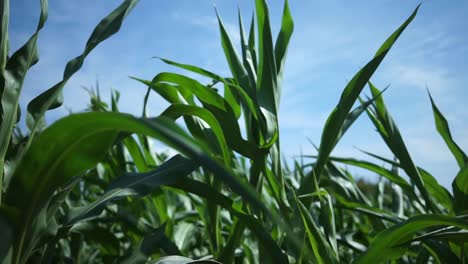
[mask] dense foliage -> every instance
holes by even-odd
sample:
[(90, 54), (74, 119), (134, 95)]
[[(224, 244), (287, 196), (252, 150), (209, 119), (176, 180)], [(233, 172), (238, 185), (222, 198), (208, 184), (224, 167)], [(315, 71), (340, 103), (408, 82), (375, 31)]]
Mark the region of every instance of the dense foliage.
[[(301, 156), (292, 166), (281, 159), (278, 119), (283, 74), (288, 44), (293, 31), (293, 20), (286, 0), (279, 35), (273, 40), (266, 0), (255, 0), (256, 12), (247, 31), (239, 14), (241, 50), (239, 54), (218, 15), (221, 43), (232, 75), (224, 77), (199, 67), (161, 59), (166, 63), (212, 80), (206, 84), (182, 74), (163, 71), (150, 80), (133, 78), (148, 87), (141, 118), (122, 113), (118, 109), (119, 93), (113, 92), (110, 104), (103, 101), (98, 92), (90, 91), (91, 102), (86, 112), (67, 116), (46, 127), (44, 118), (46, 111), (62, 106), (61, 91), (73, 74), (79, 70), (86, 57), (98, 44), (117, 32), (138, 0), (126, 0), (98, 24), (87, 42), (83, 53), (68, 63), (62, 80), (30, 102), (25, 117), (28, 132), (22, 134), (19, 123), (22, 115), (19, 103), (22, 85), (28, 71), (38, 60), (37, 39), (47, 19), (47, 0), (41, 0), (41, 15), (35, 34), (18, 50), (10, 54), (8, 40), (9, 1), (1, 0), (0, 85), (1, 104), (0, 135), (0, 260), (4, 263), (265, 263), (389, 263), (459, 263), (467, 261), (468, 199), (468, 179), (467, 156), (453, 140), (446, 120), (431, 98), (436, 127), (461, 168), (453, 183), (451, 192), (442, 187), (431, 174), (414, 163), (384, 101), (382, 92), (369, 80), (400, 35), (415, 17), (419, 7), (381, 46), (370, 61), (354, 76), (344, 89), (337, 104), (328, 117), (316, 155)], [(361, 114), (367, 114), (394, 157), (387, 158), (367, 153), (383, 162), (379, 165), (368, 161), (331, 156), (332, 151), (346, 131)], [(146, 116), (148, 95), (155, 91), (171, 105), (158, 116)], [(381, 176), (379, 183), (374, 185), (357, 180), (342, 165), (359, 167)], [(154, 138), (178, 152), (173, 157), (153, 151)], [(367, 85), (370, 90), (370, 97), (359, 96)], [(184, 129), (174, 122), (180, 119), (184, 122)]]

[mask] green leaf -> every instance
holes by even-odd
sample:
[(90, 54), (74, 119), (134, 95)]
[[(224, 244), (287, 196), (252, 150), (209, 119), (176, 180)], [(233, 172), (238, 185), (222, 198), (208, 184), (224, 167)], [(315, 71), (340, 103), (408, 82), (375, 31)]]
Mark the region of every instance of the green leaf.
[(230, 211), (235, 216), (241, 220), (257, 237), (260, 243), (271, 255), (271, 260), (277, 261), (274, 263), (288, 263), (287, 257), (278, 246), (270, 235), (256, 218), (246, 214), (233, 206), (233, 201), (224, 195), (220, 193), (208, 185), (201, 182), (190, 179), (186, 179), (178, 182), (172, 186), (190, 193), (192, 193), (209, 200)]
[(87, 205), (70, 209), (66, 225), (72, 225), (80, 221), (86, 220), (99, 215), (109, 203), (119, 199), (136, 196), (141, 197), (147, 195), (160, 186), (172, 184), (185, 177), (194, 170), (196, 169), (195, 163), (179, 155), (177, 155), (162, 164), (155, 170), (145, 173), (128, 173), (118, 178), (114, 181), (110, 183), (103, 195), (102, 195), (95, 201)]
[(30, 139), (36, 133), (43, 121), (45, 112), (50, 109), (54, 109), (62, 105), (63, 98), (61, 93), (65, 85), (71, 77), (74, 74), (81, 68), (87, 55), (100, 43), (110, 37), (118, 31), (122, 25), (123, 21), (138, 2), (138, 0), (125, 0), (123, 3), (101, 21), (96, 27), (87, 42), (84, 50), (82, 54), (67, 63), (63, 76), (63, 80), (59, 82), (52, 87), (42, 93), (31, 101), (28, 105), (27, 110), (28, 108), (27, 124), (31, 131)]
[[(33, 65), (39, 60), (37, 46), (37, 39), (41, 30), (44, 25), (48, 15), (48, 4), (47, 0), (41, 0), (41, 12), (36, 31), (23, 46), (19, 49), (5, 62), (5, 58), (0, 59), (1, 68), (0, 77), (0, 91), (1, 101), (0, 108), (3, 108), (0, 112), (1, 116), (0, 121), (0, 169), (0, 190), (3, 189), (2, 180), (5, 157), (11, 137), (14, 128), (19, 119), (19, 102), (24, 80), (29, 69)], [(2, 1), (1, 6), (2, 10), (2, 35), (0, 56), (8, 56), (8, 25), (8, 1)], [(0, 193), (0, 205), (2, 197)]]
[[(240, 9), (238, 9), (239, 32), (241, 45), (243, 65), (247, 71), (249, 80), (249, 88), (248, 88), (255, 97), (253, 97), (256, 101), (256, 86), (257, 80), (255, 51), (254, 43), (250, 47), (248, 41), (251, 41), (246, 39), (244, 27)], [(250, 38), (255, 36), (249, 36)], [(252, 34), (252, 32), (249, 33)], [(253, 28), (253, 23), (252, 26)]]
[(468, 209), (468, 165), (466, 164), (458, 173), (454, 180), (452, 184), (452, 188), (455, 200), (454, 206), (457, 213), (458, 214), (462, 214), (467, 213)]
[(335, 225), (336, 225), (335, 221), (335, 217), (332, 198), (329, 193), (325, 190), (325, 194), (320, 194), (321, 199), (320, 200), (321, 209), (320, 212), (320, 223), (324, 228), (324, 233), (326, 237), (338, 260), (339, 260), (339, 254), (337, 242), (336, 237), (337, 236), (336, 231)]
[[(431, 195), (431, 197), (438, 201), (438, 202), (450, 212), (453, 212), (453, 200), (452, 196), (447, 189), (446, 189), (438, 183), (434, 176), (433, 177), (430, 173), (419, 167), (416, 168), (419, 172), (427, 190)], [(372, 153), (360, 150), (364, 153), (372, 157), (387, 163), (392, 166), (395, 166), (402, 169), (402, 165), (399, 163), (383, 157)]]
[(252, 85), (249, 81), (247, 72), (243, 65), (242, 61), (239, 56), (229, 35), (216, 9), (216, 11), (220, 32), (222, 45), (227, 62), (233, 76), (237, 80), (240, 85), (247, 93), (251, 98), (255, 99), (256, 97), (255, 87), (252, 87)]
[(221, 126), (228, 144), (231, 149), (248, 157), (254, 157), (256, 153), (259, 149), (253, 142), (244, 140), (242, 137), (239, 125), (234, 113), (228, 102), (222, 97), (214, 91), (204, 86), (197, 81), (182, 75), (173, 73), (161, 73), (152, 79), (152, 83), (168, 82), (179, 85), (177, 87), (180, 92), (187, 90), (194, 94), (203, 104), (204, 108), (211, 112), (216, 118)]
[(388, 170), (383, 167), (367, 161), (359, 160), (352, 158), (348, 158), (330, 157), (330, 160), (337, 162), (354, 166), (368, 170), (378, 174), (378, 175), (382, 176), (401, 187), (407, 195), (412, 195), (410, 196), (417, 197), (413, 190), (411, 186), (405, 179), (389, 170)]
[(440, 111), (436, 105), (432, 97), (428, 91), (434, 115), (434, 118), (437, 130), (442, 137), (449, 148), (453, 155), (456, 159), (461, 170), (468, 161), (468, 159), (466, 155), (460, 147), (456, 143), (453, 139), (450, 130), (448, 123), (446, 119)]
[(468, 229), (468, 222), (465, 220), (450, 216), (434, 214), (430, 214), (426, 215), (421, 215), (413, 217), (378, 234), (374, 239), (367, 250), (355, 263), (384, 263), (385, 261), (395, 259), (400, 257), (407, 251), (407, 245), (400, 246), (413, 238), (416, 233), (420, 232), (429, 227), (442, 226), (454, 226), (465, 229)]
[(37, 216), (46, 210), (48, 202), (55, 191), (72, 177), (81, 174), (87, 169), (95, 166), (98, 161), (102, 159), (107, 151), (114, 143), (119, 132), (135, 132), (131, 129), (144, 132), (159, 139), (183, 153), (189, 153), (201, 155), (203, 149), (196, 144), (179, 128), (169, 121), (161, 119), (155, 121), (139, 120), (127, 115), (112, 113), (99, 113), (95, 112), (71, 116), (58, 121), (47, 129), (34, 141), (15, 171), (5, 197), (6, 206), (17, 209), (21, 216), (15, 220), (9, 214), (10, 222), (14, 223), (15, 236), (15, 259), (27, 258), (37, 240), (47, 229)]
[(349, 113), (346, 118), (341, 128), (341, 130), (337, 138), (335, 145), (339, 142), (341, 138), (351, 126), (363, 112), (367, 110), (370, 105), (379, 97), (381, 96), (381, 94), (388, 88), (384, 88), (378, 95), (367, 101), (366, 101), (358, 106)]
[(251, 55), (254, 71), (255, 72), (256, 72), (258, 67), (256, 50), (255, 49), (255, 16), (253, 13), (250, 25), (250, 27), (248, 39), (248, 47)]
[(347, 85), (341, 95), (340, 100), (327, 119), (322, 135), (316, 166), (314, 168), (314, 173), (308, 174), (301, 184), (299, 191), (300, 195), (309, 191), (313, 186), (314, 178), (313, 174), (320, 178), (321, 175), (327, 160), (337, 142), (341, 130), (347, 116), (362, 90), (363, 89), (398, 38), (401, 34), (415, 17), (419, 8), (419, 4), (418, 6), (407, 20), (386, 40), (375, 54), (373, 59), (369, 62), (360, 70), (355, 75)]
[(200, 118), (208, 124), (216, 136), (219, 145), (221, 149), (223, 158), (226, 166), (229, 166), (231, 158), (231, 154), (230, 150), (227, 145), (225, 135), (229, 135), (228, 131), (223, 131), (217, 119), (207, 110), (203, 108), (196, 106), (180, 104), (173, 104), (167, 108), (161, 115), (169, 118), (173, 120), (177, 120), (181, 116), (195, 116)]
[(277, 117), (279, 106), (279, 99), (280, 93), (277, 81), (277, 68), (274, 49), (269, 17), (269, 13), (266, 1), (264, 0), (255, 0), (256, 8), (258, 32), (258, 54), (257, 87), (257, 91), (258, 101), (261, 107), (263, 107)]
[(310, 213), (307, 209), (302, 202), (299, 201), (294, 193), (294, 200), (301, 217), (306, 233), (306, 237), (309, 245), (312, 249), (317, 262), (321, 264), (324, 263), (339, 263), (338, 257), (333, 250), (333, 248), (325, 237), (323, 233), (320, 229), (316, 224)]
[(144, 172), (148, 170), (148, 165), (147, 163), (140, 147), (134, 138), (130, 136), (131, 137), (124, 138), (123, 143), (130, 155), (136, 167), (139, 172)]
[[(424, 199), (426, 208), (434, 211), (437, 210), (429, 195), (428, 189), (420, 173), (411, 157), (398, 128), (391, 116), (385, 105), (383, 98), (379, 97), (374, 104), (373, 111), (367, 111), (368, 115), (388, 147), (400, 162), (402, 168), (411, 180), (412, 183), (415, 184)], [(374, 97), (381, 92), (369, 81), (369, 86), (373, 95)]]
[[(278, 84), (282, 84), (282, 78), (284, 70), (284, 67), (286, 59), (287, 48), (293, 32), (294, 26), (293, 18), (292, 18), (289, 7), (288, 0), (285, 0), (282, 19), (281, 28), (275, 44), (275, 55), (277, 71), (278, 81), (277, 79)], [(281, 91), (278, 91), (279, 95), (278, 97), (281, 97)]]

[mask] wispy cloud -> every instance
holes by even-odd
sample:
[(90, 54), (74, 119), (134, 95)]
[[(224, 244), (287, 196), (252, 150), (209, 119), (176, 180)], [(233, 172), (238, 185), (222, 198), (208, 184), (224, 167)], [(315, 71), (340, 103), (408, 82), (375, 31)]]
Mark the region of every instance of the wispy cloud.
[(427, 86), (433, 91), (439, 92), (441, 91), (448, 92), (455, 87), (456, 81), (452, 77), (446, 68), (441, 67), (433, 65), (430, 67), (423, 65), (397, 64), (399, 65), (391, 65), (385, 74), (391, 78), (392, 78), (392, 83), (402, 86), (420, 88), (418, 89), (425, 90)]

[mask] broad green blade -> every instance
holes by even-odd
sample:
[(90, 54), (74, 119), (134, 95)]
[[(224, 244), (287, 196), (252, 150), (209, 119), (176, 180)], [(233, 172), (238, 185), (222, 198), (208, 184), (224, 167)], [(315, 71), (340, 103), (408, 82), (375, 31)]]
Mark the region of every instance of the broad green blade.
[[(260, 112), (258, 106), (254, 103), (254, 99), (249, 96), (246, 91), (244, 91), (242, 87), (216, 74), (205, 69), (200, 68), (196, 66), (185, 64), (178, 63), (167, 59), (159, 58), (166, 63), (201, 75), (212, 79), (222, 83), (229, 87), (234, 95), (239, 98), (243, 105), (247, 107), (251, 112), (254, 116), (257, 121), (258, 119), (258, 112)], [(155, 86), (163, 85), (165, 83), (157, 83), (157, 78), (151, 82), (132, 77), (132, 78), (152, 87)], [(154, 88), (159, 90), (158, 91), (159, 94), (165, 98), (169, 95), (164, 94), (170, 91), (164, 91), (167, 89), (158, 89), (158, 87)]]
[(189, 90), (193, 95), (197, 96), (200, 101), (204, 103), (209, 104), (220, 109), (225, 111), (228, 104), (217, 92), (212, 89), (208, 89), (207, 87), (203, 85), (199, 82), (193, 79), (177, 73), (162, 72), (158, 74), (153, 78), (152, 83), (169, 83), (174, 85), (182, 95), (183, 90)]
[(78, 175), (94, 165), (103, 158), (109, 147), (113, 145), (119, 132), (125, 129), (138, 129), (167, 143), (185, 154), (190, 148), (192, 153), (202, 153), (195, 143), (179, 128), (167, 120), (149, 121), (139, 120), (126, 115), (113, 113), (100, 113), (96, 112), (67, 117), (57, 122), (44, 131), (33, 143), (21, 161), (14, 174), (5, 196), (5, 202), (6, 206), (17, 209), (20, 215), (9, 214), (10, 221), (14, 222), (15, 235), (15, 259), (26, 258), (41, 234), (47, 230), (46, 222), (39, 222), (37, 215), (42, 215), (53, 193), (72, 177)]
[[(37, 213), (44, 209), (51, 194), (68, 179), (93, 166), (100, 160), (113, 143), (118, 132), (136, 133), (154, 137), (183, 154), (191, 158), (196, 162), (212, 172), (216, 178), (223, 182), (246, 201), (258, 208), (280, 226), (284, 228), (285, 232), (289, 230), (288, 225), (277, 215), (275, 211), (268, 208), (260, 199), (257, 193), (245, 182), (209, 156), (207, 149), (187, 136), (185, 132), (171, 121), (164, 118), (159, 118), (155, 120), (137, 119), (128, 115), (109, 112), (95, 112), (73, 115), (62, 119), (44, 131), (33, 144), (15, 173), (6, 196), (7, 205), (18, 209), (23, 217), (13, 219), (14, 215), (9, 215), (10, 220), (15, 223), (15, 234), (17, 234), (17, 250), (22, 250), (26, 242), (28, 251), (35, 244), (33, 240), (25, 241), (26, 238), (30, 239), (32, 233), (36, 234), (42, 230), (35, 230), (34, 218)], [(49, 144), (54, 141), (54, 145)]]
[(130, 173), (122, 176), (110, 183), (103, 195), (102, 195), (95, 201), (85, 206), (72, 208), (69, 213), (66, 225), (73, 225), (81, 221), (93, 218), (99, 216), (108, 204), (114, 201), (128, 197), (141, 197), (146, 195), (161, 186), (173, 184), (185, 177), (190, 173), (195, 170), (197, 166), (190, 160), (179, 155), (177, 155), (172, 158), (161, 165), (156, 169), (152, 171), (144, 173)]
[(368, 249), (355, 263), (359, 264), (362, 263), (383, 263), (388, 260), (392, 260), (400, 257), (407, 252), (407, 245), (400, 246), (403, 244), (412, 239), (418, 232), (422, 232), (423, 230), (431, 227), (450, 226), (458, 227), (464, 229), (468, 229), (468, 221), (458, 218), (450, 216), (434, 214), (430, 214), (426, 215), (421, 215), (413, 217), (378, 234), (372, 241)]
[(301, 184), (299, 191), (300, 195), (313, 189), (314, 175), (319, 178), (321, 175), (327, 160), (337, 142), (341, 129), (352, 107), (355, 103), (360, 93), (385, 57), (401, 34), (415, 17), (419, 8), (419, 4), (418, 6), (407, 20), (386, 40), (375, 54), (373, 59), (360, 70), (358, 72), (347, 85), (343, 91), (340, 99), (337, 105), (327, 119), (322, 135), (317, 162), (314, 168), (314, 173), (307, 176)]
[(207, 110), (201, 107), (181, 104), (173, 104), (167, 108), (161, 115), (169, 118), (175, 121), (181, 116), (195, 116), (201, 119), (207, 123), (210, 127), (216, 136), (218, 142), (217, 142), (221, 149), (224, 162), (226, 167), (230, 165), (231, 159), (231, 152), (227, 144), (226, 139), (224, 135), (229, 135), (228, 131), (223, 131), (217, 119)]
[(214, 115), (220, 124), (225, 135), (225, 137), (230, 148), (243, 155), (249, 157), (253, 157), (260, 151), (258, 146), (256, 146), (253, 142), (243, 139), (238, 122), (236, 118), (235, 114), (227, 101), (213, 90), (204, 86), (197, 81), (182, 75), (173, 73), (159, 73), (152, 81), (152, 83), (157, 83), (166, 82), (175, 84), (179, 92), (183, 93), (184, 90), (187, 90), (194, 95), (201, 101), (204, 107)]

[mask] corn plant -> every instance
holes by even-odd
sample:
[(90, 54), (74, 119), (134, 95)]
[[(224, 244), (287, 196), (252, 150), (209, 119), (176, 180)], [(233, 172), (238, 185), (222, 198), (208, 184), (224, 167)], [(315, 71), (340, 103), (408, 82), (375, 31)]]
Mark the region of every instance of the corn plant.
[[(285, 1), (279, 34), (274, 41), (266, 0), (255, 0), (255, 14), (246, 30), (239, 11), (240, 53), (226, 30), (221, 18), (217, 13), (222, 46), (231, 74), (226, 76), (195, 66), (162, 59), (165, 63), (198, 74), (211, 80), (207, 84), (178, 73), (164, 72), (156, 74), (151, 80), (133, 77), (148, 88), (143, 102), (141, 118), (121, 113), (118, 108), (119, 92), (112, 92), (109, 104), (103, 101), (98, 88), (88, 90), (91, 100), (86, 112), (64, 117), (44, 129), (44, 115), (47, 109), (60, 106), (60, 92), (71, 75), (78, 70), (87, 54), (99, 43), (117, 31), (136, 1), (127, 0), (98, 25), (88, 41), (84, 53), (67, 64), (63, 80), (28, 104), (27, 135), (15, 128), (19, 117), (18, 98), (24, 74), (37, 61), (36, 40), (47, 17), (47, 1), (41, 1), (41, 17), (37, 31), (24, 47), (9, 57), (7, 43), (8, 1), (2, 1), (2, 100), (1, 132), (8, 136), (5, 146), (0, 222), (3, 238), (0, 242), (0, 258), (5, 263), (43, 262), (198, 263), (359, 263), (398, 261), (404, 263), (456, 263), (466, 260), (467, 194), (466, 156), (452, 138), (447, 122), (431, 98), (437, 129), (454, 155), (461, 169), (453, 184), (453, 195), (439, 184), (431, 174), (415, 165), (394, 122), (385, 105), (381, 91), (370, 82), (371, 77), (398, 38), (415, 17), (419, 8), (383, 43), (374, 56), (348, 83), (325, 125), (317, 155), (302, 156), (292, 167), (281, 159), (278, 115), (286, 56), (294, 25), (288, 1)], [(331, 156), (332, 151), (348, 128), (363, 112), (367, 114), (395, 157), (391, 159), (368, 153), (384, 162), (384, 167), (367, 161)], [(368, 170), (380, 176), (379, 185), (364, 185), (337, 164), (353, 165)], [(153, 91), (171, 104), (158, 116), (147, 116), (148, 98)], [(153, 139), (159, 140), (178, 153), (172, 157), (154, 149)], [(372, 95), (364, 100), (360, 94), (367, 84)], [(183, 128), (174, 122), (183, 118)], [(399, 174), (404, 171), (409, 181)], [(245, 122), (244, 132), (240, 122)]]

